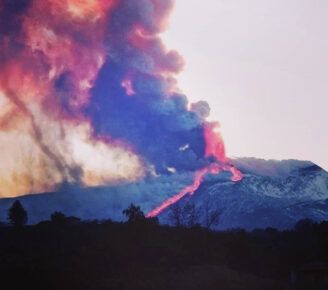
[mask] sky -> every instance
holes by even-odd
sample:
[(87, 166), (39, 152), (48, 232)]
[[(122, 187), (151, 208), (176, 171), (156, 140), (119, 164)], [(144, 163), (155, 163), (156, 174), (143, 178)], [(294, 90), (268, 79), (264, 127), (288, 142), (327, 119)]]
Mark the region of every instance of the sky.
[(163, 38), (168, 47), (178, 50), (183, 56), (186, 62), (185, 68), (179, 76), (179, 86), (191, 101), (206, 100), (211, 106), (211, 119), (219, 121), (229, 157), (255, 157), (269, 159), (293, 159), (310, 160), (328, 170), (328, 85), (328, 1), (322, 0), (177, 0), (175, 9), (172, 14), (168, 31), (164, 33)]

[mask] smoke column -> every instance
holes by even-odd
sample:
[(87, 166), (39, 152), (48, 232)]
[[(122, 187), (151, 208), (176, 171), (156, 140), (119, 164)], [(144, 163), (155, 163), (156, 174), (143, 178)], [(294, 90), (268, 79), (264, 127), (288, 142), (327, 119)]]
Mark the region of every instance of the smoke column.
[(192, 194), (198, 187), (207, 173), (215, 174), (221, 171), (230, 171), (233, 182), (243, 178), (225, 155), (224, 144), (217, 130), (217, 124), (208, 122), (209, 106), (204, 101), (190, 105), (177, 86), (175, 75), (183, 69), (184, 61), (176, 51), (168, 50), (162, 42), (160, 34), (166, 27), (168, 16), (173, 6), (173, 0), (0, 0), (0, 197), (16, 196), (31, 193), (53, 190), (66, 183), (84, 186), (94, 186), (136, 181), (148, 176), (166, 174), (170, 172), (194, 172), (195, 182), (147, 215), (154, 216), (187, 194)]

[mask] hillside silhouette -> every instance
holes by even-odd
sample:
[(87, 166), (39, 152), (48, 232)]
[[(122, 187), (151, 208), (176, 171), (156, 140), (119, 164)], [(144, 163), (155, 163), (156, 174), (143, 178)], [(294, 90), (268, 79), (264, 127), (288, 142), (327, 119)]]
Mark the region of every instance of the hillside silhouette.
[(297, 223), (294, 230), (281, 232), (271, 228), (249, 232), (239, 229), (221, 232), (217, 232), (195, 225), (172, 227), (159, 225), (156, 219), (145, 219), (137, 206), (125, 210), (127, 221), (118, 223), (109, 220), (99, 221), (85, 221), (56, 212), (52, 215), (50, 220), (32, 226), (16, 227), (3, 224), (0, 228), (0, 269), (2, 285), (9, 285), (3, 289), (111, 289), (119, 290), (132, 289), (148, 290), (181, 289), (235, 290), (252, 289), (266, 290), (291, 289), (327, 289), (327, 275), (325, 263), (328, 259), (328, 222), (316, 223), (310, 220), (303, 220)]

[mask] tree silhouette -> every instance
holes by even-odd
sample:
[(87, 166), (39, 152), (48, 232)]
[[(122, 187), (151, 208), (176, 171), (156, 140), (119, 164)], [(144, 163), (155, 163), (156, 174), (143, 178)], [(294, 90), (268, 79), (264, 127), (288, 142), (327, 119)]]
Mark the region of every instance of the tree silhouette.
[(218, 209), (212, 208), (211, 207), (212, 203), (213, 204), (211, 200), (209, 198), (205, 201), (204, 206), (205, 220), (204, 222), (206, 229), (210, 230), (213, 227), (217, 225), (220, 221), (221, 213)]
[(20, 202), (21, 201), (16, 200), (12, 205), (9, 210), (8, 213), (8, 219), (12, 225), (17, 226), (17, 227), (22, 226), (27, 223), (28, 216), (26, 211)]
[(190, 227), (190, 228), (199, 225), (199, 219), (200, 213), (198, 209), (196, 207), (194, 203), (191, 202), (187, 202), (183, 209), (183, 213), (185, 221), (185, 226)]
[(182, 209), (180, 205), (176, 203), (172, 207), (171, 205), (170, 211), (169, 218), (173, 225), (177, 227), (183, 226), (182, 225)]
[(199, 211), (196, 207), (194, 203), (190, 202), (187, 202), (183, 207), (179, 204), (174, 204), (171, 208), (169, 215), (169, 218), (172, 224), (177, 227), (187, 227), (191, 228), (196, 226), (199, 225), (200, 212)]
[(141, 221), (145, 220), (145, 216), (140, 207), (133, 204), (132, 204), (126, 209), (121, 212), (128, 218), (128, 222), (134, 222)]

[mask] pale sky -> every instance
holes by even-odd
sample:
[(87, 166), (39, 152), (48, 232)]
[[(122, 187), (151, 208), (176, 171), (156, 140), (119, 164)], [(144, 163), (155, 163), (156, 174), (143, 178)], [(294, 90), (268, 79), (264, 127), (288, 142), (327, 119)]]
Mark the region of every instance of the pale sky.
[(328, 79), (328, 0), (177, 0), (175, 10), (172, 14), (169, 29), (163, 36), (164, 40), (168, 47), (179, 51), (185, 58), (187, 65), (179, 77), (179, 85), (192, 102), (201, 99), (208, 101), (212, 109), (211, 118), (220, 121), (229, 157), (240, 156), (279, 159), (288, 159), (292, 158), (312, 161), (328, 170)]

